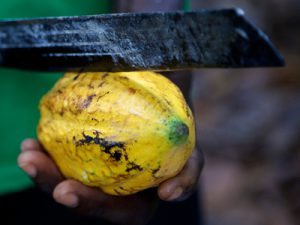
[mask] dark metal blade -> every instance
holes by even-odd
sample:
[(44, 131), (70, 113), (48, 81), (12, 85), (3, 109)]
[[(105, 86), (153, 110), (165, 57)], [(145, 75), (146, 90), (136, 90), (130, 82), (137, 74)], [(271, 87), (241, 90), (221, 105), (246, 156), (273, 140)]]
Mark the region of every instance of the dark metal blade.
[(0, 22), (0, 66), (34, 70), (53, 71), (67, 71), (85, 68), (85, 71), (122, 71), (145, 70), (168, 70), (210, 67), (222, 68), (233, 67), (265, 67), (282, 66), (284, 62), (283, 58), (264, 33), (248, 21), (240, 9), (229, 9), (225, 10), (206, 10), (190, 12), (149, 13), (131, 14), (118, 14), (72, 17), (45, 18), (29, 20), (8, 20)]

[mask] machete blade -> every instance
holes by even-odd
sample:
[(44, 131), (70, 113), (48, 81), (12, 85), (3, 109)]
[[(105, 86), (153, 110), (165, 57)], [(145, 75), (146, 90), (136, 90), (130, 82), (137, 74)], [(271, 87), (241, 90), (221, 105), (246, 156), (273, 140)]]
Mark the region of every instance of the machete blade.
[(47, 18), (15, 20), (0, 20), (0, 66), (31, 70), (50, 71), (76, 71), (84, 68), (85, 71), (98, 71), (173, 70), (212, 67), (216, 68), (269, 67), (284, 66), (283, 58), (264, 33), (246, 19), (240, 9), (226, 9), (224, 10), (206, 10), (187, 12), (173, 12), (112, 14), (89, 16)]

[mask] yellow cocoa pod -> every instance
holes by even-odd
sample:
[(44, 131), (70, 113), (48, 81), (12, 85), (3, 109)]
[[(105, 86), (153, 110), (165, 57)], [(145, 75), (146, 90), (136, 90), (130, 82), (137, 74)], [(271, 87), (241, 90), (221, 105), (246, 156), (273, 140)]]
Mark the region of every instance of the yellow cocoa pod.
[(113, 195), (129, 195), (145, 189), (156, 186), (163, 181), (178, 174), (182, 169), (194, 149), (195, 141), (195, 131), (192, 113), (187, 105), (181, 92), (174, 84), (162, 75), (152, 72), (122, 72), (118, 73), (66, 73), (41, 100), (39, 108), (41, 115), (37, 131), (39, 140), (54, 160), (65, 177), (75, 179), (86, 185), (100, 188), (106, 193)]

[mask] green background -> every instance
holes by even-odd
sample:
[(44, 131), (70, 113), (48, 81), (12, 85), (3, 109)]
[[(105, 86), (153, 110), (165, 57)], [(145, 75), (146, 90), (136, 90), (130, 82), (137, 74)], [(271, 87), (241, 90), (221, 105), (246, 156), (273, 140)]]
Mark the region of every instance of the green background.
[[(41, 96), (47, 92), (62, 74), (39, 73), (19, 71), (10, 69), (0, 69), (0, 98), (1, 102), (0, 107), (0, 138), (1, 142), (0, 153), (0, 195), (26, 188), (32, 185), (31, 181), (17, 165), (16, 161), (20, 150), (20, 143), (24, 138), (36, 136), (36, 127), (39, 117), (38, 104)], [(95, 14), (111, 12), (111, 6), (110, 1), (100, 0), (53, 0), (49, 1), (33, 0), (1, 0), (0, 14), (0, 18), (24, 18), (50, 16), (63, 16), (74, 15)]]

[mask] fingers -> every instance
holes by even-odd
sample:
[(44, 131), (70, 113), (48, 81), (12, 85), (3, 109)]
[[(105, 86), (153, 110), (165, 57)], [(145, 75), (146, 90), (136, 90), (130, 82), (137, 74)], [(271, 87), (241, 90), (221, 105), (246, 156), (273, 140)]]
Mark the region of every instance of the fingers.
[(99, 189), (93, 188), (88, 187), (74, 180), (65, 180), (57, 185), (54, 190), (53, 192), (53, 196), (56, 201), (68, 207), (73, 208), (79, 207), (79, 202), (80, 204), (81, 210), (85, 210), (85, 209), (81, 207), (85, 207), (86, 209), (95, 207), (103, 205), (103, 203), (106, 198), (105, 196)]
[[(64, 205), (83, 213), (99, 217), (118, 224), (144, 224), (151, 216), (157, 203), (157, 198), (151, 189), (134, 195), (123, 197), (110, 196), (103, 193), (100, 189), (88, 187), (74, 180), (65, 180), (54, 162), (43, 150), (42, 146), (36, 141), (32, 139), (27, 139), (21, 144), (22, 151), (18, 158), (18, 163), (21, 168), (30, 175), (35, 182), (43, 189), (49, 193), (53, 192), (53, 196), (56, 201)], [(202, 169), (203, 162), (203, 158), (199, 151), (194, 151), (192, 155), (183, 169), (177, 176), (166, 181), (161, 184), (158, 189), (158, 194), (161, 199), (168, 201), (177, 200), (181, 200), (187, 197), (192, 192), (196, 185), (200, 173)]]
[(43, 151), (43, 149), (39, 142), (38, 143), (35, 139), (31, 138), (29, 138), (24, 140), (23, 140), (21, 144), (21, 152), (32, 151)]
[(182, 171), (176, 176), (170, 179), (165, 181), (159, 186), (158, 190), (158, 194), (161, 199), (167, 201), (183, 200), (187, 198), (195, 189), (197, 185), (198, 179), (201, 173), (203, 166), (204, 162), (201, 151), (195, 150), (190, 157)]
[(43, 152), (41, 145), (36, 141), (32, 139), (28, 139), (23, 141), (21, 145), (21, 149), (22, 149), (21, 153), (18, 158), (18, 164), (20, 168), (24, 170), (33, 180), (39, 186), (50, 194), (54, 188), (57, 184), (63, 180), (63, 176), (61, 174), (53, 161), (47, 154)]
[(86, 186), (74, 180), (65, 180), (55, 187), (53, 194), (54, 199), (59, 203), (71, 208), (75, 208), (76, 211), (85, 215), (96, 216), (111, 222), (119, 224), (144, 224), (148, 220), (149, 220), (153, 210), (155, 198), (147, 196), (143, 193), (124, 197), (118, 196), (111, 196), (104, 193), (99, 189)]

